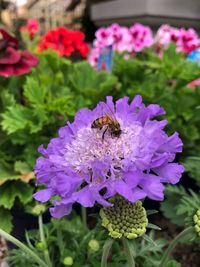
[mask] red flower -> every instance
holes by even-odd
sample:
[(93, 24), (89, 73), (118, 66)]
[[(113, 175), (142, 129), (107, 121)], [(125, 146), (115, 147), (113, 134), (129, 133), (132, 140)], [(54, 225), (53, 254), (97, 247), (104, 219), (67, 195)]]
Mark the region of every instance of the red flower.
[(37, 32), (39, 31), (39, 25), (38, 21), (34, 19), (30, 19), (24, 27), (23, 25), (20, 29), (21, 32), (28, 32), (29, 36), (30, 39), (32, 40)]
[(18, 50), (18, 40), (12, 36), (2, 29), (0, 29), (0, 76), (4, 76), (7, 77), (15, 75), (17, 76), (20, 75), (30, 72), (32, 67), (38, 64), (38, 59), (27, 50), (22, 51)]
[(41, 39), (39, 45), (39, 50), (40, 52), (49, 48), (57, 52), (60, 56), (64, 56), (68, 57), (72, 55), (73, 53), (77, 52), (83, 57), (87, 57), (87, 56), (89, 52), (89, 47), (85, 41), (84, 43), (85, 36), (82, 32), (78, 31), (73, 31), (63, 27), (59, 27), (48, 31)]

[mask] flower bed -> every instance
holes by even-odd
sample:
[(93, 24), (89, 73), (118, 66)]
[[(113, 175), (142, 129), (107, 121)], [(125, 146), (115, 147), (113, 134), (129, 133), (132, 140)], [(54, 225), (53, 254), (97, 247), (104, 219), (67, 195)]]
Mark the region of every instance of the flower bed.
[[(199, 189), (200, 135), (200, 93), (198, 83), (190, 87), (190, 83), (199, 78), (200, 68), (197, 62), (187, 60), (188, 53), (199, 47), (199, 38), (194, 30), (178, 29), (165, 25), (160, 28), (154, 38), (149, 27), (137, 23), (130, 28), (114, 25), (98, 30), (89, 59), (92, 66), (86, 60), (76, 61), (87, 56), (89, 52), (89, 46), (84, 42), (84, 33), (72, 31), (62, 27), (51, 30), (39, 39), (35, 30), (28, 43), (30, 52), (19, 48), (17, 39), (1, 29), (0, 52), (0, 65), (1, 93), (0, 97), (1, 119), (0, 204), (0, 234), (21, 248), (10, 251), (8, 259), (12, 266), (43, 266), (106, 267), (108, 262), (110, 266), (179, 267), (178, 258), (173, 259), (171, 251), (180, 241), (195, 244), (199, 241), (199, 217), (200, 199), (197, 193)], [(16, 209), (30, 213), (38, 219), (38, 230), (29, 231), (26, 235), (26, 245), (9, 235), (12, 229), (12, 215)], [(162, 229), (153, 224), (152, 214), (156, 213), (155, 208), (167, 219), (180, 227), (180, 235), (175, 236), (171, 244), (154, 232)], [(104, 46), (109, 46), (113, 48), (111, 71), (94, 69)], [(43, 224), (44, 214), (49, 217), (50, 223)], [(54, 218), (50, 218), (49, 210)]]

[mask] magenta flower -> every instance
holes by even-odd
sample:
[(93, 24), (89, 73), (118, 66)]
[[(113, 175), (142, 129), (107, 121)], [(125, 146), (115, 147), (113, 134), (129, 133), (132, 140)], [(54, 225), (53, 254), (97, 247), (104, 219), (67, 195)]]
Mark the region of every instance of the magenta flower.
[(38, 59), (27, 50), (23, 50), (23, 51), (18, 50), (18, 43), (17, 39), (13, 37), (5, 31), (2, 29), (0, 29), (0, 76), (8, 77), (11, 76), (16, 75), (16, 76), (24, 74), (30, 72), (32, 67), (38, 64)]
[[(164, 183), (176, 184), (179, 181), (184, 169), (182, 165), (173, 162), (177, 153), (182, 152), (182, 142), (177, 133), (169, 136), (165, 133), (164, 128), (167, 124), (166, 120), (157, 121), (153, 118), (165, 113), (161, 107), (155, 104), (145, 106), (142, 102), (141, 96), (136, 96), (129, 105), (127, 97), (120, 99), (114, 105), (112, 97), (107, 97), (107, 105), (101, 101), (94, 110), (84, 109), (80, 110), (76, 115), (73, 123), (68, 122), (67, 125), (59, 130), (59, 136), (51, 140), (46, 150), (43, 146), (39, 146), (39, 152), (44, 155), (36, 161), (35, 172), (37, 179), (37, 184), (44, 184), (46, 188), (37, 192), (34, 196), (38, 201), (45, 202), (54, 196), (59, 197), (59, 200), (53, 201), (53, 206), (50, 210), (53, 217), (59, 218), (70, 213), (74, 203), (77, 202), (86, 207), (91, 207), (98, 203), (104, 206), (112, 206), (108, 199), (118, 194), (133, 203), (140, 199), (148, 198), (159, 201), (163, 200), (164, 196)], [(91, 127), (92, 123), (103, 114), (107, 113), (110, 109), (120, 124), (121, 134), (117, 137), (112, 135), (110, 131), (107, 131), (102, 139), (103, 133), (106, 129), (106, 125), (101, 129)]]
[(37, 20), (33, 19), (29, 19), (26, 25), (21, 27), (20, 30), (22, 32), (27, 32), (29, 35), (30, 40), (32, 40), (39, 31), (39, 22)]
[(131, 43), (133, 47), (132, 49), (134, 52), (138, 52), (142, 51), (145, 47), (148, 47), (152, 45), (153, 43), (153, 35), (151, 29), (147, 26), (145, 26), (139, 23), (135, 23), (130, 29), (131, 37), (132, 35)]
[(130, 45), (131, 40), (131, 36), (128, 28), (127, 27), (123, 27), (117, 24), (112, 24), (110, 27), (106, 28), (100, 28), (96, 33), (96, 40), (94, 40), (94, 47), (101, 48), (107, 46), (112, 45), (114, 50), (118, 51), (120, 53), (124, 51), (131, 51), (131, 43)]
[(158, 30), (156, 35), (155, 38), (155, 44), (159, 46), (159, 47), (163, 47), (164, 49), (168, 48), (169, 44), (171, 43), (175, 43), (177, 48), (176, 51), (179, 52), (183, 52), (187, 54), (196, 49), (200, 46), (200, 39), (199, 39), (197, 34), (194, 29), (189, 29), (187, 30), (183, 28), (178, 29), (174, 27), (172, 27), (168, 25), (162, 25)]
[(92, 49), (88, 60), (92, 66), (95, 66), (99, 56), (100, 50), (102, 48), (107, 46), (112, 45), (114, 51), (116, 51), (120, 53), (124, 52), (133, 53), (142, 51), (145, 47), (149, 47), (153, 43), (152, 32), (150, 28), (146, 26), (141, 25), (143, 24), (135, 23), (130, 29), (126, 27), (118, 25), (119, 24), (113, 24), (110, 26), (106, 28), (100, 28), (95, 34), (96, 39), (94, 40), (93, 44), (94, 48)]
[(190, 28), (190, 29), (187, 30), (183, 28), (182, 27), (179, 31), (179, 37), (176, 43), (177, 45), (177, 52), (181, 51), (187, 54), (200, 47), (200, 41), (197, 34), (195, 30)]

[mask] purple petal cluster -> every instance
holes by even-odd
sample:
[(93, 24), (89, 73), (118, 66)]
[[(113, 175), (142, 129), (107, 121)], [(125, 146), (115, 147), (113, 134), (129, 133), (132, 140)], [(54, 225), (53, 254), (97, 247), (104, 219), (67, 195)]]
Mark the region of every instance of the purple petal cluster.
[(182, 152), (182, 142), (177, 133), (169, 136), (165, 133), (164, 128), (167, 124), (166, 120), (156, 120), (153, 118), (166, 113), (159, 105), (153, 104), (147, 106), (143, 105), (141, 96), (136, 96), (129, 105), (127, 96), (113, 103), (112, 97), (107, 97), (106, 102), (120, 124), (122, 132), (119, 137), (113, 137), (108, 130), (105, 134), (104, 139), (101, 137), (106, 126), (101, 129), (90, 128), (93, 121), (102, 116), (105, 112), (105, 103), (100, 102), (94, 110), (85, 109), (81, 109), (76, 115), (73, 123), (67, 123), (67, 125), (59, 130), (59, 136), (51, 140), (46, 150), (43, 146), (39, 146), (39, 152), (44, 155), (36, 161), (35, 171), (37, 178), (37, 184), (45, 184), (45, 189), (41, 190), (34, 195), (35, 199), (42, 202), (47, 202), (52, 196), (57, 196), (57, 200), (53, 201), (53, 206), (50, 210), (53, 217), (59, 218), (70, 213), (73, 205), (76, 201), (85, 207), (91, 207), (98, 203), (104, 206), (112, 206), (108, 199), (118, 194), (133, 203), (139, 200), (147, 197), (154, 200), (162, 201), (164, 197), (164, 183), (176, 184), (179, 180), (185, 168), (181, 165), (173, 162), (177, 153)]

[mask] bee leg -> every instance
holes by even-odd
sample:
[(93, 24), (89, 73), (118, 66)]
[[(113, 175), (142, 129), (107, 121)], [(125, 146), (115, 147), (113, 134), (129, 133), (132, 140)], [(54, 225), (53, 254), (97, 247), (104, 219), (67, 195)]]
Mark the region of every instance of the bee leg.
[(108, 128), (107, 126), (103, 133), (102, 137), (103, 141), (104, 139), (105, 134), (108, 129)]

